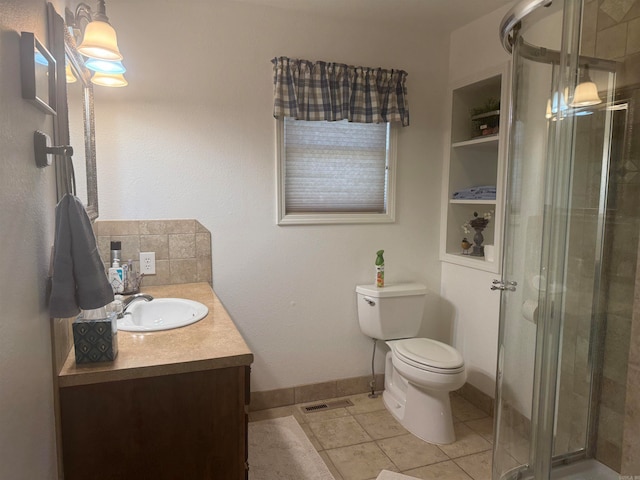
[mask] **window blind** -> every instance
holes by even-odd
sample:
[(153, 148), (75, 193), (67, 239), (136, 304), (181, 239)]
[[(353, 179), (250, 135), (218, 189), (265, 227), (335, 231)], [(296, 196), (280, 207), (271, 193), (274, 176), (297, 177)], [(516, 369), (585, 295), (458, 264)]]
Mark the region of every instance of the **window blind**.
[(284, 117), (285, 158), (285, 203), (286, 213), (323, 212), (386, 213), (387, 199), (387, 162), (389, 146), (389, 123), (373, 124), (350, 123), (346, 120), (337, 122), (319, 122), (303, 121)]

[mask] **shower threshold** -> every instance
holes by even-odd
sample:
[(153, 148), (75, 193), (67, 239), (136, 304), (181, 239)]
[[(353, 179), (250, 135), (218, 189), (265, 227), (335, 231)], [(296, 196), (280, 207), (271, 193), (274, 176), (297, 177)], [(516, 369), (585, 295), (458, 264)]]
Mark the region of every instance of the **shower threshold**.
[[(591, 459), (574, 462), (568, 465), (557, 466), (553, 468), (551, 475), (551, 480), (620, 480), (621, 476), (613, 470), (599, 462)], [(523, 476), (521, 480), (533, 480), (533, 476)]]
[(551, 478), (555, 480), (620, 480), (620, 475), (612, 469), (593, 459), (588, 459), (568, 465), (557, 467), (552, 471)]

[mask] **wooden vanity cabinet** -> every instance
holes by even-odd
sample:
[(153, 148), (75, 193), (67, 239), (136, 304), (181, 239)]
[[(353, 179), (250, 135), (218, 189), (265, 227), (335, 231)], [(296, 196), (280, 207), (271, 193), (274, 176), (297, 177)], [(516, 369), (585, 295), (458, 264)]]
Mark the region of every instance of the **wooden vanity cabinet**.
[(60, 388), (61, 431), (65, 480), (139, 479), (168, 480), (243, 480), (247, 479), (247, 422), (246, 407), (249, 402), (249, 386), (250, 366), (238, 366), (209, 370), (66, 387)]

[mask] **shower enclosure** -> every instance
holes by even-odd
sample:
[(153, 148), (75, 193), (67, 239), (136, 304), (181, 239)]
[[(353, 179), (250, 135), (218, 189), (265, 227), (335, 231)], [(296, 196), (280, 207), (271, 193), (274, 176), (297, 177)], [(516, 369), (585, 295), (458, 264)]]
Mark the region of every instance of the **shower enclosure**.
[[(640, 79), (634, 33), (628, 15), (640, 17), (640, 2), (601, 0), (527, 0), (515, 5), (500, 25), (503, 44), (512, 53), (513, 85), (502, 279), (494, 281), (494, 289), (502, 290), (492, 479), (616, 478), (621, 474), (640, 475), (637, 465), (640, 448), (625, 402), (638, 402), (636, 388), (628, 391), (628, 362), (640, 364), (628, 340), (640, 332), (633, 318), (636, 275), (638, 235), (640, 139), (637, 131)], [(623, 25), (629, 35), (610, 35), (611, 26)]]

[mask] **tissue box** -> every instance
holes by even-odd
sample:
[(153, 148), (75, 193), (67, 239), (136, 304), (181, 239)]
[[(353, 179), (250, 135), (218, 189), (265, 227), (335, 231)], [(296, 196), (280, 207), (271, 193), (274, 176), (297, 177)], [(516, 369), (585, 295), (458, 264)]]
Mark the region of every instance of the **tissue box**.
[(108, 318), (100, 319), (85, 320), (81, 312), (72, 325), (75, 351), (76, 363), (85, 363), (113, 361), (116, 357), (118, 352), (117, 333), (117, 322), (115, 314), (110, 314)]

